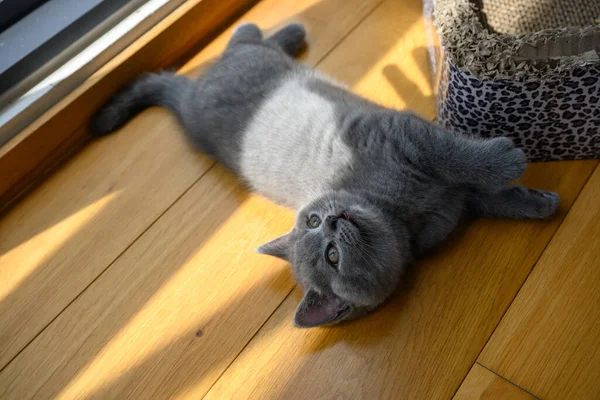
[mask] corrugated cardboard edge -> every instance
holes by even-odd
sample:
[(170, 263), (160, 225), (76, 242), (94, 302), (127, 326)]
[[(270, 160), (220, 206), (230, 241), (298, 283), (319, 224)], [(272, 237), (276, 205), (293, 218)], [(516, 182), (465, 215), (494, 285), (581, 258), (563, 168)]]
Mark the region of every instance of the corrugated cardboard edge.
[[(543, 81), (559, 77), (565, 72), (591, 64), (600, 64), (600, 26), (592, 26), (581, 28), (572, 28), (550, 29), (537, 32), (516, 35), (494, 34), (485, 29), (481, 21), (479, 11), (470, 0), (424, 0), (424, 9), (427, 23), (427, 13), (431, 14), (430, 25), (434, 24), (441, 41), (444, 56), (448, 58), (462, 70), (467, 70), (478, 78), (503, 79), (518, 81), (538, 80)], [(432, 65), (434, 69), (438, 69), (440, 53)]]

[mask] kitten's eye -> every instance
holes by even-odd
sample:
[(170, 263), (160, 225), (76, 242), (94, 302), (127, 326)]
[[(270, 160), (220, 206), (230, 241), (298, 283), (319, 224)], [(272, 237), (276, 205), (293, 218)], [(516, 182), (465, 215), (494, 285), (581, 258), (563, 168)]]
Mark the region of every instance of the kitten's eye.
[(334, 265), (333, 266), (337, 265), (337, 264), (339, 260), (339, 254), (338, 250), (334, 245), (330, 245), (327, 250), (327, 258), (330, 264)]
[(315, 228), (319, 227), (321, 223), (321, 219), (315, 214), (311, 214), (307, 222), (307, 224), (309, 227), (314, 229)]

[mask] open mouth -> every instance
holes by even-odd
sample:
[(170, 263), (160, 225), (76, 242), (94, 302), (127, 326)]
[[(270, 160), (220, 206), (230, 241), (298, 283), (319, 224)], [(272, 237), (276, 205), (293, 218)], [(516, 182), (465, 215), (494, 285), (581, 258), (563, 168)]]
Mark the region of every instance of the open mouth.
[(359, 228), (358, 225), (352, 215), (345, 211), (340, 215), (340, 219), (342, 219), (348, 222), (357, 228)]

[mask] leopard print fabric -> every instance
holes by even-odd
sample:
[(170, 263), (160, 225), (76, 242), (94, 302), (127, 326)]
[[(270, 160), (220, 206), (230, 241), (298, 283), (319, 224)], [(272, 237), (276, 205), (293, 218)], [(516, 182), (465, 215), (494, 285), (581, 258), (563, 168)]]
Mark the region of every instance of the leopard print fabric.
[(469, 134), (484, 137), (506, 136), (512, 138), (517, 146), (523, 149), (530, 161), (543, 161), (600, 158), (600, 65), (590, 65), (573, 69), (552, 80), (519, 82), (510, 80), (478, 78), (467, 71), (461, 71), (449, 58), (443, 58), (438, 101), (438, 122), (447, 128)]

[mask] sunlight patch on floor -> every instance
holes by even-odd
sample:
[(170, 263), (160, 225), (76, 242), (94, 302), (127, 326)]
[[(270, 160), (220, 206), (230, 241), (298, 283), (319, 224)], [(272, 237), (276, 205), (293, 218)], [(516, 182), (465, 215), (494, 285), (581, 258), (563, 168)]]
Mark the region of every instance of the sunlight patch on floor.
[[(277, 296), (276, 291), (268, 292), (273, 280), (280, 280), (275, 286), (281, 286), (281, 272), (289, 276), (284, 262), (253, 253), (253, 249), (274, 236), (273, 227), (282, 225), (280, 221), (292, 220), (286, 212), (255, 196), (243, 202), (229, 218), (223, 222), (190, 258), (182, 266), (174, 265), (167, 267), (177, 269), (144, 304), (139, 304), (139, 310), (119, 331), (114, 334), (90, 362), (71, 380), (58, 397), (62, 399), (87, 398), (106, 387), (110, 387), (128, 374), (152, 375), (152, 370), (165, 352), (206, 352), (207, 349), (191, 344), (202, 340), (205, 346), (215, 346), (219, 339), (214, 333), (221, 328), (210, 325), (215, 321), (221, 321), (217, 316), (230, 313), (237, 308), (245, 308), (239, 303), (255, 296)], [(132, 288), (128, 306), (136, 307), (135, 291), (143, 291), (144, 287)], [(258, 270), (250, 268), (244, 274), (238, 267), (249, 264), (259, 266)], [(196, 384), (206, 384), (206, 379), (213, 379), (208, 371)], [(239, 244), (244, 237), (245, 246), (233, 247), (226, 244), (231, 241)], [(196, 333), (201, 327), (204, 331), (201, 339), (196, 338)], [(115, 313), (126, 306), (114, 305)], [(286, 285), (290, 286), (290, 279), (285, 278)], [(107, 320), (106, 325), (115, 323)], [(247, 261), (254, 257), (257, 261)]]
[[(190, 74), (195, 76), (202, 73), (203, 69), (198, 70), (198, 67), (210, 60), (215, 59), (220, 56), (225, 49), (235, 29), (240, 23), (247, 22), (259, 23), (259, 27), (265, 31), (265, 35), (271, 34), (273, 30), (278, 28), (289, 22), (297, 20), (298, 15), (302, 14), (322, 1), (323, 0), (309, 0), (295, 3), (292, 8), (288, 3), (277, 0), (272, 0), (268, 1), (261, 1), (246, 15), (235, 22), (218, 38), (211, 43), (182, 67), (179, 72), (183, 74)], [(253, 18), (258, 14), (261, 18)], [(266, 9), (270, 10), (267, 12), (263, 11)]]
[[(400, 109), (411, 107), (420, 114), (434, 115), (433, 109), (429, 110), (434, 102), (426, 101), (415, 101), (422, 97), (429, 97), (433, 95), (429, 70), (423, 70), (423, 60), (427, 55), (411, 54), (409, 49), (416, 49), (425, 53), (425, 43), (414, 43), (417, 32), (423, 29), (422, 22), (418, 21), (412, 24), (406, 32), (383, 56), (379, 57), (366, 74), (354, 84), (352, 88), (354, 92), (371, 97), (375, 96), (377, 101), (384, 106)], [(384, 92), (388, 96), (379, 96)], [(420, 71), (416, 75), (415, 71)]]
[[(118, 197), (121, 191), (116, 190), (81, 209), (52, 226), (39, 233), (0, 256), (0, 301), (4, 299), (44, 262), (54, 256), (65, 244), (69, 240), (98, 215), (113, 201)], [(3, 265), (19, 265), (23, 268), (2, 268)]]

